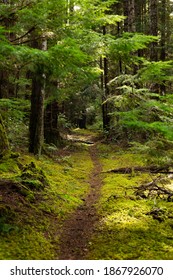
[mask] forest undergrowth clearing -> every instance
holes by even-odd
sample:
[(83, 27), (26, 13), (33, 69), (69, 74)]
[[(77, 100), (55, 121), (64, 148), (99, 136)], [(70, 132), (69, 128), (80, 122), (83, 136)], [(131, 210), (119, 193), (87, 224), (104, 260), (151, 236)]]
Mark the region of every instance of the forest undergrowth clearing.
[[(93, 171), (94, 165), (89, 150), (92, 146), (79, 142), (70, 141), (69, 145), (55, 153), (53, 157), (43, 156), (38, 160), (28, 153), (16, 159), (0, 162), (0, 175), (2, 180), (15, 179), (21, 172), (20, 167), (33, 163), (44, 172), (49, 183), (43, 190), (32, 190), (24, 195), (12, 189), (0, 187), (0, 259), (58, 259), (62, 257), (60, 250), (63, 239), (63, 227), (70, 217), (76, 214), (78, 208), (84, 208), (85, 202), (89, 197), (91, 186), (90, 177)], [(102, 182), (100, 194), (93, 203), (96, 219), (94, 219), (94, 227), (91, 232), (92, 234), (83, 246), (85, 253), (81, 258), (92, 259), (173, 259), (173, 240), (172, 236), (173, 226), (173, 202), (168, 200), (163, 196), (158, 196), (157, 192), (152, 192), (151, 196), (144, 198), (137, 196), (135, 192), (140, 185), (151, 181), (160, 176), (147, 173), (133, 172), (129, 174), (119, 174), (105, 173), (112, 168), (142, 166), (147, 165), (145, 154), (135, 153), (130, 150), (115, 145), (102, 143), (97, 140), (97, 154), (95, 155), (102, 166), (102, 171), (97, 176)], [(166, 183), (157, 183), (162, 187), (172, 186), (172, 179), (167, 179)], [(89, 132), (85, 131), (83, 141), (87, 141)]]

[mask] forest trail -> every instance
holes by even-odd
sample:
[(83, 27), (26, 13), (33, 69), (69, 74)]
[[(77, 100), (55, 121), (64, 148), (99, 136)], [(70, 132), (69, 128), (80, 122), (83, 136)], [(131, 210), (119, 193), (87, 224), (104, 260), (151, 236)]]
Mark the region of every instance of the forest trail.
[(84, 203), (77, 208), (76, 212), (71, 215), (66, 221), (63, 227), (63, 231), (61, 235), (60, 242), (60, 254), (59, 259), (74, 260), (80, 260), (85, 259), (85, 255), (87, 254), (88, 249), (87, 249), (90, 238), (94, 231), (96, 223), (98, 220), (98, 216), (96, 212), (95, 205), (98, 199), (100, 194), (100, 190), (102, 183), (100, 176), (101, 171), (103, 170), (98, 158), (97, 145), (96, 143), (89, 147), (89, 151), (93, 164), (93, 169), (89, 178), (90, 190), (87, 196), (83, 199)]

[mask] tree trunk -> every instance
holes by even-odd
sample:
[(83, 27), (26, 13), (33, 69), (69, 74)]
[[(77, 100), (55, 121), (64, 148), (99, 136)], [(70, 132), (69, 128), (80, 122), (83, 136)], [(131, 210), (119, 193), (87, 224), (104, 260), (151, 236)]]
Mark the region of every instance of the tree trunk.
[[(108, 60), (105, 56), (103, 59), (101, 57), (100, 64), (101, 69), (103, 69), (103, 76), (101, 77), (102, 81), (102, 85), (101, 86), (103, 91), (102, 102), (102, 109), (103, 125), (103, 129), (105, 130), (109, 130), (110, 126), (110, 120), (108, 104), (107, 101), (105, 104), (105, 100), (108, 98), (109, 92), (108, 81)], [(106, 35), (106, 28), (107, 27), (103, 26), (103, 35)]]
[(167, 2), (166, 0), (162, 0), (161, 3), (161, 17), (160, 15), (161, 21), (161, 39), (160, 43), (161, 47), (160, 59), (163, 61), (165, 61), (166, 57), (166, 2)]
[[(30, 133), (29, 138), (29, 152), (33, 153), (39, 157), (41, 154), (42, 147), (44, 140), (44, 110), (45, 88), (45, 83), (44, 66), (42, 65), (37, 65), (37, 69), (36, 73), (33, 73), (32, 84), (31, 105), (30, 123), (29, 130)], [(47, 49), (47, 43), (45, 39), (40, 45), (40, 49), (45, 50)], [(35, 44), (34, 48), (35, 47), (39, 48), (39, 44), (38, 42), (34, 42)]]
[[(166, 26), (167, 28), (166, 23), (166, 18), (167, 10), (166, 5), (167, 0), (162, 0), (161, 3), (161, 15), (160, 13), (161, 24), (160, 29), (161, 27), (161, 36), (160, 45), (161, 49), (160, 56), (160, 60), (165, 61), (166, 57)], [(161, 86), (160, 84), (160, 88), (161, 94), (163, 94), (164, 95), (166, 91), (166, 88), (164, 84), (162, 84)]]
[(133, 0), (123, 0), (123, 4), (124, 16), (127, 18), (124, 21), (124, 31), (127, 32), (135, 32), (136, 29), (135, 24), (135, 1)]
[(41, 151), (43, 142), (43, 135), (44, 105), (44, 100), (45, 94), (44, 83), (40, 76), (37, 74), (32, 80), (32, 84), (31, 105), (30, 125), (29, 130), (30, 134), (29, 141), (29, 152), (39, 156), (41, 155)]
[(128, 1), (127, 0), (123, 0), (123, 4), (124, 16), (126, 17), (124, 21), (124, 31), (127, 32), (128, 32)]
[(10, 150), (9, 145), (8, 139), (6, 133), (5, 126), (4, 126), (1, 114), (0, 115), (0, 157), (2, 157), (7, 154), (8, 154)]
[(134, 32), (136, 31), (135, 24), (135, 4), (134, 0), (129, 0), (128, 3), (129, 1), (128, 10), (128, 31), (130, 32)]
[[(109, 113), (108, 102), (104, 103), (103, 103), (102, 107), (103, 117), (103, 129), (105, 130), (109, 130), (110, 126), (110, 118)], [(104, 102), (108, 97), (109, 93), (108, 82), (108, 62), (107, 58), (104, 58), (103, 65), (104, 63), (104, 98)]]
[(58, 105), (56, 101), (53, 101), (53, 102), (47, 105), (45, 109), (44, 118), (44, 134), (45, 142), (49, 144), (54, 144), (57, 146), (59, 143), (60, 137), (58, 127)]
[(80, 115), (79, 117), (78, 124), (79, 128), (82, 129), (86, 129), (86, 112), (87, 111), (83, 110)]
[[(158, 0), (150, 0), (150, 34), (154, 36), (157, 36), (158, 34)], [(157, 61), (158, 59), (158, 46), (157, 42), (152, 42), (154, 43), (151, 43), (150, 55), (150, 59), (154, 61)]]

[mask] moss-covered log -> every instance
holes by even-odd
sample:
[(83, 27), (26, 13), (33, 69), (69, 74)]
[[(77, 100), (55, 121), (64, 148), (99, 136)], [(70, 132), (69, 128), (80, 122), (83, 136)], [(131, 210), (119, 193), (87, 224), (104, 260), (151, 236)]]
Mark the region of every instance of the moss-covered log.
[(168, 169), (172, 167), (171, 163), (170, 165), (166, 165), (162, 167), (163, 166), (138, 166), (130, 167), (118, 168), (105, 171), (107, 173), (111, 173), (126, 174), (130, 174), (134, 172), (140, 172), (159, 173), (172, 174), (173, 172), (173, 171)]

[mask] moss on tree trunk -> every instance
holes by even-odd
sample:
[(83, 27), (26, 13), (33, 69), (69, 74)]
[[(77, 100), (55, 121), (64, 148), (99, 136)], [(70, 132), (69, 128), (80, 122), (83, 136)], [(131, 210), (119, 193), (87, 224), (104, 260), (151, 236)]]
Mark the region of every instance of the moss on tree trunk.
[(7, 154), (9, 151), (10, 150), (9, 145), (8, 139), (6, 133), (5, 126), (4, 126), (1, 114), (0, 115), (0, 157), (1, 157)]

